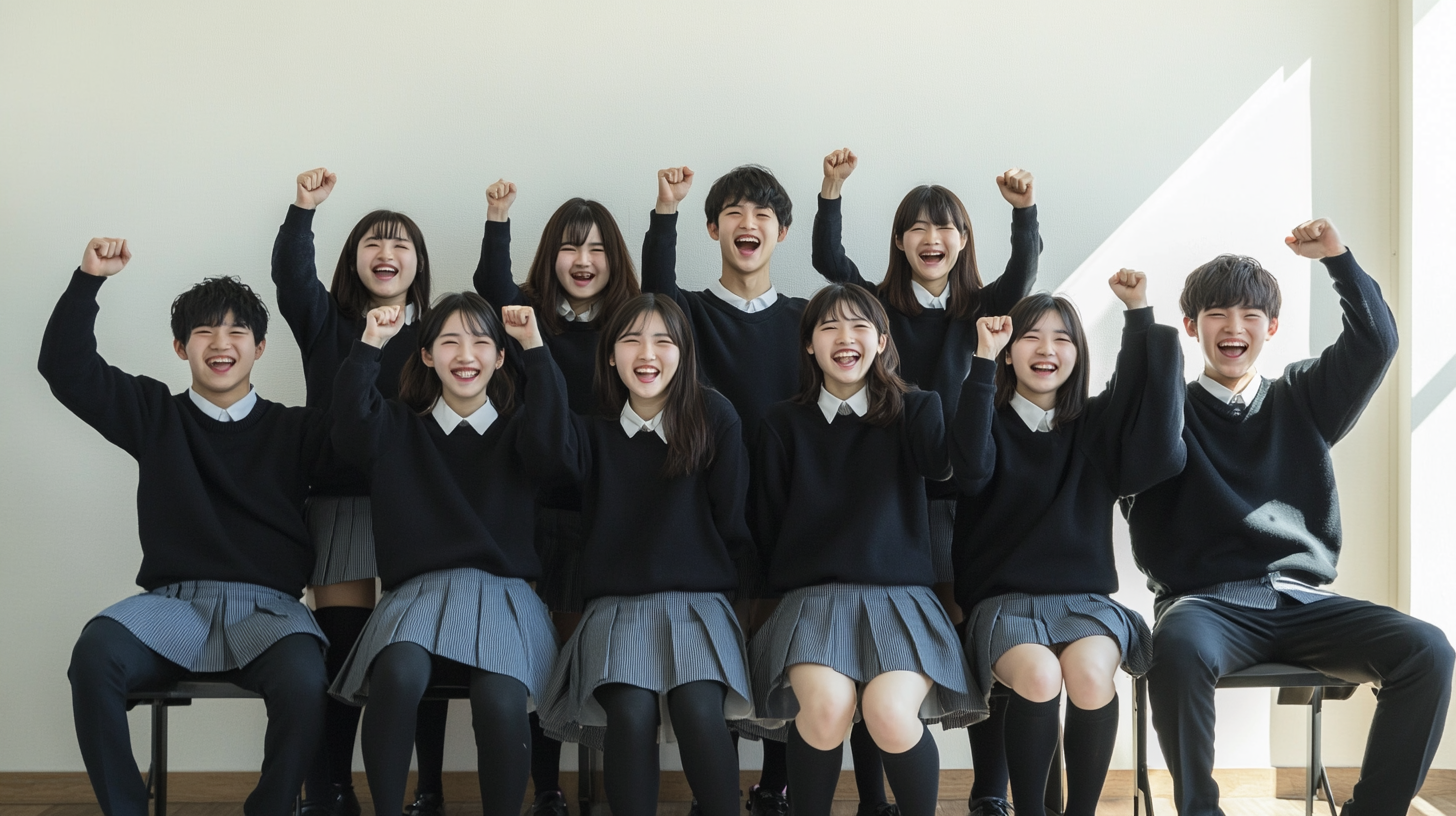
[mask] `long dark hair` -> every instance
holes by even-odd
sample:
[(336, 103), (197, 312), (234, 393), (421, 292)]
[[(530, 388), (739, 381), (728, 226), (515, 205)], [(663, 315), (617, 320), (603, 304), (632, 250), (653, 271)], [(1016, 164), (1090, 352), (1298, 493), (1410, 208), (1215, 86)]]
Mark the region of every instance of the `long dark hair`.
[(662, 473), (667, 478), (689, 475), (707, 467), (715, 454), (713, 433), (708, 420), (704, 388), (699, 381), (694, 339), (687, 319), (679, 306), (669, 297), (653, 294), (641, 294), (631, 299), (610, 314), (597, 345), (595, 373), (595, 391), (603, 416), (616, 418), (631, 395), (620, 373), (611, 363), (616, 342), (646, 320), (652, 312), (660, 316), (679, 353), (678, 368), (667, 386), (662, 428), (667, 439), (668, 450)]
[(1010, 360), (1011, 346), (1035, 326), (1047, 312), (1057, 311), (1077, 351), (1077, 359), (1072, 373), (1057, 390), (1052, 421), (1053, 428), (1070, 423), (1080, 415), (1088, 398), (1090, 371), (1086, 334), (1075, 306), (1067, 298), (1046, 293), (1036, 293), (1023, 298), (1009, 312), (1012, 323), (1012, 334), (997, 364), (995, 404), (998, 409), (1008, 404), (1016, 392), (1017, 377)]
[(601, 320), (614, 313), (626, 302), (641, 293), (630, 252), (617, 223), (606, 207), (598, 202), (577, 197), (568, 200), (553, 213), (542, 232), (535, 256), (521, 290), (533, 306), (541, 326), (556, 336), (566, 330), (556, 306), (566, 295), (555, 271), (556, 258), (563, 245), (585, 245), (593, 224), (599, 229), (610, 272), (608, 282), (598, 297), (599, 309), (596, 319)]
[(430, 269), (427, 250), (422, 233), (417, 224), (405, 214), (387, 210), (376, 210), (363, 217), (354, 227), (346, 239), (330, 285), (330, 292), (344, 317), (351, 320), (362, 319), (373, 307), (372, 295), (360, 279), (356, 264), (359, 244), (378, 227), (382, 239), (391, 240), (397, 238), (402, 229), (414, 248), (417, 262), (415, 275), (407, 292), (407, 302), (415, 307), (416, 314), (423, 314), (430, 301)]
[[(478, 293), (466, 292), (443, 294), (424, 314), (418, 335), (419, 350), (406, 360), (400, 375), (399, 399), (418, 414), (430, 412), (444, 390), (437, 372), (423, 362), (421, 351), (430, 351), (450, 316), (458, 312), (468, 331), (477, 336), (490, 337), (501, 354), (507, 347), (507, 334), (496, 310)], [(514, 408), (515, 389), (513, 376), (509, 365), (503, 365), (488, 376), (487, 395), (500, 416), (508, 415)]]
[(952, 225), (965, 236), (964, 244), (948, 276), (948, 284), (951, 290), (948, 311), (952, 319), (966, 318), (974, 314), (983, 285), (976, 260), (974, 238), (968, 212), (959, 198), (947, 188), (937, 185), (922, 185), (911, 190), (901, 202), (894, 216), (887, 273), (878, 288), (880, 295), (896, 310), (907, 315), (919, 315), (922, 309), (912, 290), (913, 272), (908, 256), (896, 244), (924, 213), (933, 225)]
[(886, 340), (885, 350), (876, 354), (866, 375), (868, 394), (868, 410), (864, 421), (881, 426), (888, 426), (899, 418), (903, 409), (903, 395), (914, 388), (898, 375), (898, 352), (890, 332), (887, 313), (877, 298), (864, 288), (853, 284), (834, 283), (821, 288), (810, 300), (800, 320), (800, 392), (792, 401), (801, 404), (816, 404), (825, 378), (823, 372), (811, 351), (815, 329), (828, 319), (867, 319)]

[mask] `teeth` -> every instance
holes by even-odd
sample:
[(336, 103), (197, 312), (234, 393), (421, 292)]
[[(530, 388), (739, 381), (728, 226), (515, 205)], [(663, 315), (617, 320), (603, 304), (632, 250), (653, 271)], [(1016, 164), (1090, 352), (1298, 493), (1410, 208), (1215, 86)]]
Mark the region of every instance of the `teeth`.
[(455, 376), (466, 379), (473, 378), (479, 375), (480, 371), (479, 369), (459, 369), (452, 372)]

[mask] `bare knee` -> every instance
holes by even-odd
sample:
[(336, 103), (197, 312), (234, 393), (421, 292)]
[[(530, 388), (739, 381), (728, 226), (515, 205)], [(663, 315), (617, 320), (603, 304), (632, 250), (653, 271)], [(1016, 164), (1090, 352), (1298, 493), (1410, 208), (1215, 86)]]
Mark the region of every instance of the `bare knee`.
[(830, 750), (841, 744), (853, 718), (856, 704), (856, 697), (853, 683), (841, 686), (820, 686), (812, 689), (796, 690), (796, 695), (800, 706), (796, 721), (800, 736), (813, 748), (823, 751)]
[(1074, 664), (1062, 666), (1063, 678), (1069, 701), (1078, 708), (1085, 710), (1099, 709), (1110, 703), (1116, 693), (1114, 673), (1104, 667), (1085, 664)]
[(883, 751), (890, 753), (902, 753), (914, 747), (922, 737), (924, 726), (918, 717), (919, 706), (918, 701), (912, 706), (905, 701), (887, 700), (884, 695), (873, 695), (866, 693), (861, 712), (866, 725), (876, 745)]

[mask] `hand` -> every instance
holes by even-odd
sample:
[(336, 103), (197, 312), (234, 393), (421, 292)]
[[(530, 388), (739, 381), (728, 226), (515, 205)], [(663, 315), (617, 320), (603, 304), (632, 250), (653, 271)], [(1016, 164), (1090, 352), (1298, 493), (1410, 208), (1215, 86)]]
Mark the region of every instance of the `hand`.
[(404, 322), (404, 308), (400, 306), (386, 306), (373, 309), (366, 314), (366, 325), (362, 341), (377, 348), (381, 348), (402, 329)]
[(1015, 208), (1025, 208), (1034, 205), (1034, 178), (1030, 172), (1017, 168), (1012, 168), (997, 177), (996, 181), (1003, 197)]
[(501, 179), (487, 187), (486, 194), (488, 204), (487, 221), (507, 222), (509, 210), (516, 198), (517, 188), (515, 183)]
[(540, 347), (543, 343), (533, 309), (528, 306), (513, 305), (502, 307), (502, 321), (507, 332), (510, 336), (518, 341), (524, 350), (528, 350)]
[(657, 172), (658, 192), (656, 212), (663, 214), (676, 213), (678, 205), (687, 195), (692, 185), (694, 174), (692, 170), (686, 166), (661, 169)]
[(80, 266), (81, 270), (87, 274), (95, 276), (108, 277), (121, 271), (129, 262), (131, 255), (126, 239), (97, 237), (90, 240), (86, 246)]
[(982, 358), (995, 360), (1010, 340), (1013, 329), (1012, 320), (1009, 316), (989, 316), (979, 318), (976, 325), (978, 341), (976, 356)]
[(295, 205), (302, 209), (312, 210), (328, 198), (337, 181), (337, 175), (330, 172), (325, 168), (317, 168), (298, 175), (296, 181), (296, 194)]
[(1321, 218), (1305, 222), (1294, 228), (1291, 235), (1285, 238), (1285, 242), (1296, 255), (1315, 260), (1340, 255), (1347, 251), (1333, 223), (1326, 219)]
[(825, 157), (823, 163), (824, 180), (821, 189), (821, 197), (828, 199), (835, 199), (839, 197), (845, 180), (850, 176), (857, 166), (857, 156), (848, 148), (842, 148), (832, 152)]
[(1146, 295), (1146, 277), (1144, 273), (1124, 268), (1109, 278), (1108, 283), (1116, 297), (1124, 303), (1126, 309), (1131, 310), (1144, 308), (1148, 306)]

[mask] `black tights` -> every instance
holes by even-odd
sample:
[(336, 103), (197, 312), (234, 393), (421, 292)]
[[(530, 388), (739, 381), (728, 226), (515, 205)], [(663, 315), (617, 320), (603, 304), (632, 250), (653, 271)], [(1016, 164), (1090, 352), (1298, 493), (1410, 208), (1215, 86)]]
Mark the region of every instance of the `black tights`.
[[(796, 816), (828, 816), (837, 786), (843, 751), (843, 742), (823, 752), (811, 746), (799, 735), (796, 724), (791, 722), (787, 742), (787, 755), (791, 792)], [(920, 741), (909, 750), (898, 754), (881, 753), (884, 770), (896, 795), (898, 808), (906, 816), (932, 816), (936, 811), (939, 775), (939, 756), (937, 747), (928, 729), (924, 729)]]
[(395, 643), (382, 650), (371, 666), (369, 702), (363, 714), (362, 750), (376, 814), (382, 816), (398, 812), (403, 803), (419, 703), (436, 667), (448, 671), (468, 670), (472, 720), (477, 750), (477, 766), (484, 816), (518, 816), (525, 793), (531, 750), (527, 711), (527, 688), (516, 679), (433, 657), (426, 649), (412, 643)]
[[(415, 746), (418, 769), (416, 795), (434, 795), (443, 797), (443, 784), (442, 775), (445, 733), (448, 713), (448, 700), (428, 700), (420, 702), (415, 737)], [(542, 731), (537, 712), (529, 714), (532, 753), (530, 774), (537, 797), (547, 791), (560, 791), (559, 770), (562, 743), (551, 738)]]
[[(608, 716), (605, 740), (604, 781), (609, 804), (614, 816), (652, 816), (656, 813), (660, 773), (657, 741), (658, 715), (658, 694), (647, 689), (615, 682), (598, 687), (593, 694)], [(726, 688), (715, 681), (697, 681), (676, 687), (667, 693), (667, 704), (680, 749), (684, 773), (704, 816), (738, 816), (738, 763), (723, 711)]]

